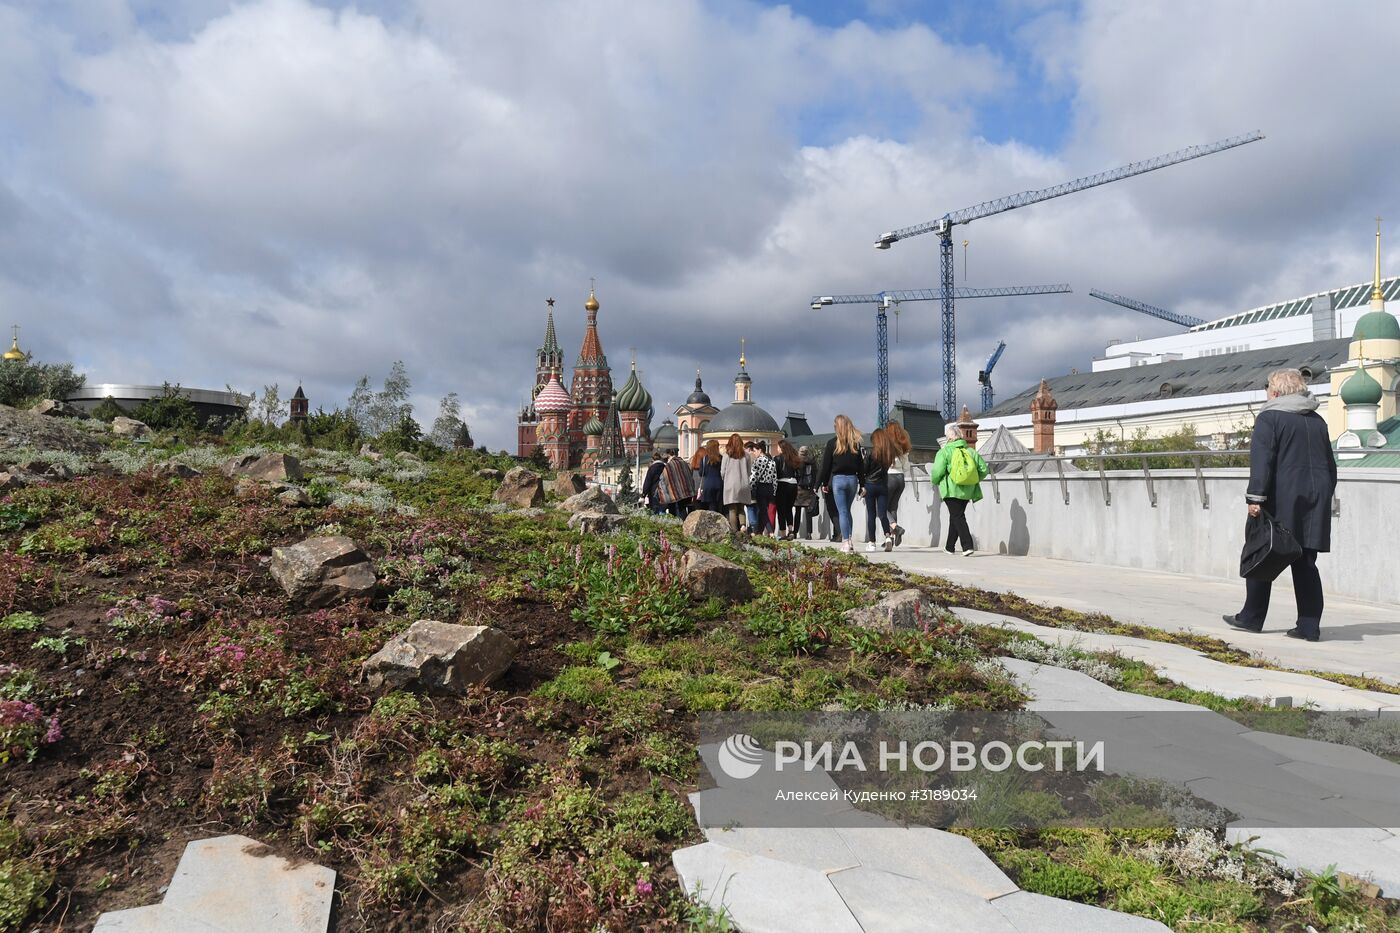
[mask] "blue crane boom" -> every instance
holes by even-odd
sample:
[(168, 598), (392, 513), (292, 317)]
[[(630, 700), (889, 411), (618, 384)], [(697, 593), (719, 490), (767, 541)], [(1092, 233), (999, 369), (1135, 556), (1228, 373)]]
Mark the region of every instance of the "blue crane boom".
[(981, 411), (987, 411), (993, 406), (994, 396), (991, 380), (991, 373), (1004, 352), (1006, 345), (1005, 340), (999, 340), (996, 347), (989, 357), (984, 367), (978, 374), (978, 380), (982, 387), (981, 392)]
[(942, 309), (943, 414), (948, 420), (956, 416), (956, 377), (955, 290), (952, 231), (954, 226), (1047, 200), (1216, 153), (1263, 139), (1263, 134), (1257, 131), (1203, 145), (1193, 146), (1046, 188), (1026, 191), (985, 202), (945, 214), (938, 219), (885, 233), (874, 244), (877, 249), (889, 249), (893, 243), (926, 233), (936, 233), (940, 241), (940, 293)]
[(1089, 293), (1092, 297), (1185, 327), (1190, 328), (1206, 323), (1204, 319), (1164, 309), (1127, 297), (1094, 289), (1090, 289)]
[[(939, 300), (942, 296), (937, 290), (894, 290), (875, 293), (833, 296), (813, 296), (810, 307), (815, 311), (825, 306), (843, 304), (875, 304), (877, 308), (876, 321), (877, 378), (877, 426), (884, 426), (889, 416), (888, 327), (887, 311), (892, 305), (897, 309), (902, 301), (918, 301)], [(955, 288), (956, 297), (965, 299), (1069, 293), (1073, 290), (1066, 284), (979, 288)]]

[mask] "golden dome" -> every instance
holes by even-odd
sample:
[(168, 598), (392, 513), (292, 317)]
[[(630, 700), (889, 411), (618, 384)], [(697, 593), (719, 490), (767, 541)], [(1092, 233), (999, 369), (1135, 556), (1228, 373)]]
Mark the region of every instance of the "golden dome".
[(599, 310), (600, 306), (593, 289), (591, 287), (589, 297), (585, 303), (585, 309), (590, 312), (595, 312)]
[(23, 361), (27, 359), (27, 355), (19, 348), (18, 341), (18, 326), (14, 326), (13, 330), (12, 343), (12, 347), (1, 356), (0, 359), (11, 361)]

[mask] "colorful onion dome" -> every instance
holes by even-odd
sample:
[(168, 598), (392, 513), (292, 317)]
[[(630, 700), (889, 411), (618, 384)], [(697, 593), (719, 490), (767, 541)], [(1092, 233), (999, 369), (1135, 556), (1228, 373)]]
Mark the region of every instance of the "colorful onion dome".
[(1379, 405), (1383, 396), (1382, 386), (1362, 368), (1344, 382), (1340, 390), (1340, 396), (1344, 405)]
[(652, 398), (642, 385), (638, 377), (634, 362), (631, 372), (627, 381), (616, 397), (617, 410), (624, 412), (648, 412), (652, 406)]
[(582, 431), (584, 435), (593, 436), (601, 435), (604, 431), (604, 426), (601, 420), (595, 415), (583, 426)]
[(540, 391), (535, 400), (535, 408), (538, 413), (556, 413), (569, 411), (573, 405), (573, 400), (563, 388), (556, 375), (551, 375), (550, 381)]

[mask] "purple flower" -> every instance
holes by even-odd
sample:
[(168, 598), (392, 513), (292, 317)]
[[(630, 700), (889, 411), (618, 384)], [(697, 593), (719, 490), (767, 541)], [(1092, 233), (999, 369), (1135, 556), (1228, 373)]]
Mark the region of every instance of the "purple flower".
[(639, 896), (647, 896), (653, 893), (653, 886), (651, 882), (640, 878), (636, 883), (636, 891)]
[(52, 744), (61, 740), (63, 736), (57, 715), (50, 718), (48, 728), (42, 742), (45, 744)]

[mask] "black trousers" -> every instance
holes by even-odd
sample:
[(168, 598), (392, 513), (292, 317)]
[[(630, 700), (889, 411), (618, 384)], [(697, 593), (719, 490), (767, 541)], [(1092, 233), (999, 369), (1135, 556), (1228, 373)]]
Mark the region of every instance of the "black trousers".
[(753, 502), (757, 516), (758, 528), (751, 529), (754, 533), (769, 532), (773, 531), (769, 519), (769, 506), (775, 502), (776, 488), (777, 483), (754, 483), (751, 487)]
[(968, 506), (968, 500), (955, 498), (947, 498), (943, 500), (949, 512), (949, 524), (945, 547), (949, 551), (953, 551), (956, 544), (960, 544), (963, 550), (973, 550), (975, 545), (965, 514)]
[[(1318, 551), (1304, 548), (1302, 556), (1291, 565), (1297, 608), (1296, 625), (1305, 636), (1318, 635), (1324, 604), (1324, 597), (1320, 577), (1316, 565)], [(1263, 625), (1268, 611), (1273, 581), (1246, 579), (1246, 599), (1244, 607), (1237, 615), (1238, 620), (1250, 625)]]
[(840, 540), (840, 527), (835, 496), (829, 481), (826, 490), (823, 494), (827, 515), (832, 526), (830, 537), (831, 542)]
[(778, 482), (776, 496), (778, 530), (785, 533), (795, 531), (794, 518), (794, 505), (797, 493), (797, 484), (788, 482)]

